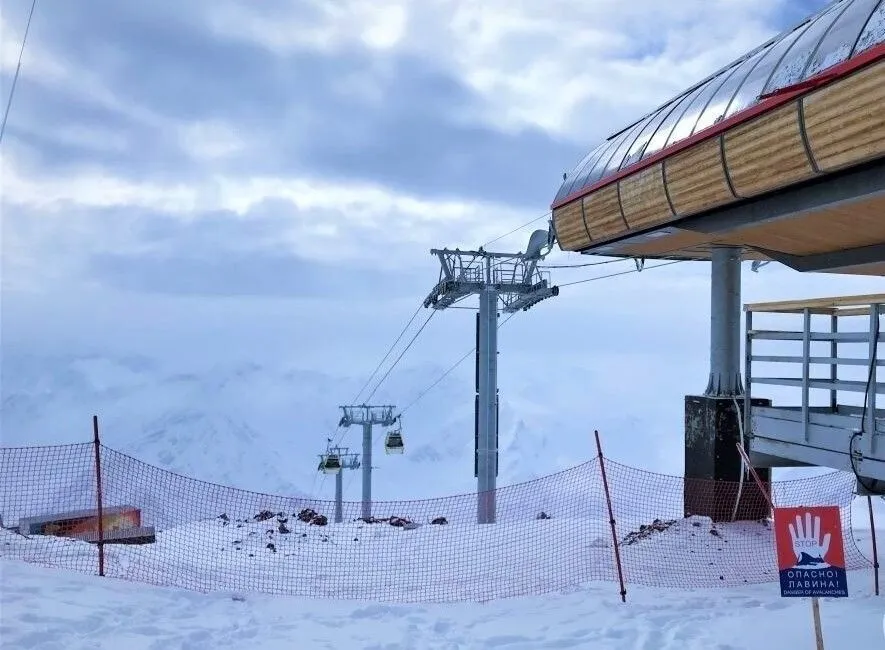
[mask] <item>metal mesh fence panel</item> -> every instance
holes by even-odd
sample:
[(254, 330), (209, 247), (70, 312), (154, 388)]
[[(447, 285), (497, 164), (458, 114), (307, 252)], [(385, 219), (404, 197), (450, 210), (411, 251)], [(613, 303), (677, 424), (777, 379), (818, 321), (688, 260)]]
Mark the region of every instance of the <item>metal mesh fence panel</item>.
[[(412, 602), (482, 601), (572, 589), (592, 581), (616, 581), (618, 576), (604, 486), (598, 459), (546, 477), (496, 490), (497, 523), (476, 525), (476, 493), (428, 500), (372, 503), (374, 521), (361, 521), (361, 502), (344, 502), (342, 523), (333, 522), (334, 503), (251, 492), (192, 479), (147, 464), (106, 447), (101, 448), (105, 576), (203, 591), (252, 591), (304, 597)], [(627, 584), (680, 588), (728, 586), (777, 581), (771, 520), (720, 522), (683, 512), (685, 479), (636, 469), (605, 459), (620, 555)], [(91, 573), (97, 572), (97, 538), (84, 521), (95, 514), (97, 489), (93, 444), (0, 449), (0, 513), (4, 517), (0, 556)], [(850, 514), (853, 477), (837, 472), (812, 478), (772, 483), (775, 505), (838, 505), (841, 509), (848, 570), (871, 566), (852, 541)], [(701, 492), (701, 511), (731, 511), (737, 493), (744, 501), (763, 498), (756, 489), (718, 482)]]

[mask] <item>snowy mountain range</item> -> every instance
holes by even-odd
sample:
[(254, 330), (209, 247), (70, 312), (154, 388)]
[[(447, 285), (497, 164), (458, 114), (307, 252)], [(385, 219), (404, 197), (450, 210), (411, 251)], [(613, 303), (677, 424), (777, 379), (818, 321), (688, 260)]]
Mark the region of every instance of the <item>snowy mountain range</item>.
[[(356, 451), (361, 451), (361, 430), (337, 430), (341, 404), (349, 403), (365, 378), (339, 377), (297, 368), (250, 364), (222, 364), (202, 369), (174, 368), (141, 356), (73, 355), (20, 355), (5, 353), (2, 359), (2, 445), (9, 446), (91, 441), (91, 415), (99, 415), (104, 444), (147, 462), (196, 478), (262, 492), (333, 497), (335, 483), (316, 473), (317, 457), (329, 436)], [(666, 393), (641, 405), (646, 418), (631, 415), (637, 396), (575, 370), (573, 377), (523, 378), (517, 372), (501, 375), (500, 485), (528, 480), (579, 463), (596, 454), (591, 430), (601, 429), (608, 456), (631, 464), (671, 473), (681, 472), (681, 401)], [(470, 358), (407, 411), (402, 421), (407, 454), (387, 457), (382, 450), (383, 431), (376, 427), (374, 499), (426, 498), (473, 491), (473, 372)], [(377, 403), (408, 404), (442, 375), (444, 366), (397, 367), (373, 399)], [(345, 500), (360, 500), (359, 471), (345, 477)]]

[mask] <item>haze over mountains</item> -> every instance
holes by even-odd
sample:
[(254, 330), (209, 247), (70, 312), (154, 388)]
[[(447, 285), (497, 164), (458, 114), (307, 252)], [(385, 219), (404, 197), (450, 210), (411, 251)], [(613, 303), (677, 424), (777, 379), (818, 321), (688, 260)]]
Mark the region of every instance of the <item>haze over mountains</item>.
[[(364, 381), (282, 366), (220, 363), (210, 370), (191, 371), (167, 366), (143, 356), (61, 355), (49, 356), (4, 354), (3, 360), (2, 436), (4, 445), (56, 444), (91, 440), (91, 414), (99, 414), (104, 444), (145, 461), (197, 478), (258, 491), (333, 495), (333, 481), (317, 478), (316, 459), (327, 435), (338, 434), (339, 405), (352, 398)], [(526, 480), (582, 462), (595, 453), (590, 435), (595, 427), (603, 431), (607, 454), (662, 471), (679, 471), (679, 401), (661, 402), (649, 409), (652, 418), (640, 419), (619, 408), (614, 386), (589, 386), (563, 378), (521, 378), (502, 377), (500, 485)], [(472, 468), (473, 438), (473, 389), (472, 358), (468, 360), (405, 412), (403, 426), (407, 452), (403, 457), (384, 455), (380, 426), (375, 445), (375, 497), (379, 499), (412, 499), (474, 491)], [(373, 401), (406, 405), (444, 373), (445, 366), (422, 365), (394, 371)], [(348, 499), (359, 500), (359, 476), (345, 476)], [(343, 443), (361, 452), (361, 431), (353, 427)]]

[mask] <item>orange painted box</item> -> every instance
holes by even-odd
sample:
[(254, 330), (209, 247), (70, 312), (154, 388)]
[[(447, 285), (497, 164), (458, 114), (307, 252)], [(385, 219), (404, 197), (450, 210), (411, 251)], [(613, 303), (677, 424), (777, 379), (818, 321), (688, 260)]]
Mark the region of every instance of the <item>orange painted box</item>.
[[(94, 509), (90, 509), (23, 518), (19, 519), (19, 531), (26, 535), (47, 535), (73, 538), (93, 542), (99, 541), (98, 511)], [(115, 506), (102, 509), (102, 540), (109, 543), (141, 543), (154, 541), (155, 533), (153, 527), (143, 527), (140, 508), (132, 506)]]

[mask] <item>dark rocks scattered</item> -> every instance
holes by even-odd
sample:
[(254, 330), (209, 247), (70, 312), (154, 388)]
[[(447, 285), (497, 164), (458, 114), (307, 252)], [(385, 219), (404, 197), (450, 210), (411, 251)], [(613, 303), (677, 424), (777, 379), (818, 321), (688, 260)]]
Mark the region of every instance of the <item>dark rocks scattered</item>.
[(676, 523), (676, 520), (671, 520), (663, 521), (659, 519), (655, 519), (650, 525), (641, 525), (638, 531), (632, 531), (625, 536), (621, 543), (623, 545), (631, 545), (643, 539), (645, 539), (657, 532), (662, 532), (666, 530)]
[(448, 524), (448, 520), (444, 517), (440, 516), (433, 519), (431, 522), (432, 525), (444, 525)]
[(318, 514), (317, 513), (309, 523), (316, 526), (325, 526), (328, 524), (328, 520), (326, 516)]
[[(378, 518), (373, 516), (366, 518), (359, 518), (354, 521), (361, 521), (368, 524), (376, 524), (387, 523), (392, 526), (410, 529), (418, 527), (418, 525), (406, 517), (393, 516), (385, 518)], [(444, 518), (437, 518), (445, 520), (441, 523), (447, 523)], [(433, 523), (437, 523), (435, 519)]]
[(275, 553), (276, 553), (276, 549), (275, 545), (271, 542), (269, 542), (266, 546), (266, 548), (270, 550)]
[(388, 523), (392, 526), (401, 528), (412, 522), (409, 519), (402, 517), (393, 516), (389, 518)]
[(252, 518), (257, 522), (265, 521), (274, 517), (274, 513), (268, 510), (262, 510)]
[(310, 523), (314, 518), (318, 516), (318, 513), (314, 510), (310, 508), (305, 508), (295, 515), (299, 521), (306, 523)]
[(280, 521), (278, 527), (278, 532), (281, 534), (288, 534), (292, 531), (286, 526), (284, 521)]
[(226, 526), (229, 524), (230, 520), (229, 516), (225, 513), (220, 514), (217, 518), (222, 521), (222, 526)]
[(536, 519), (539, 520), (551, 519), (552, 517), (542, 510), (537, 516)]

